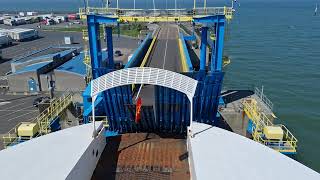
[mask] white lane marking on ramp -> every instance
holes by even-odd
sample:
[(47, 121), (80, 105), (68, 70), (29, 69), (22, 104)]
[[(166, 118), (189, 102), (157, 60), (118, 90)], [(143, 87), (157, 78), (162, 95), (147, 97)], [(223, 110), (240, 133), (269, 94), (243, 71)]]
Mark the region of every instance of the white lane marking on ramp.
[(168, 28), (167, 34), (166, 45), (165, 49), (164, 60), (162, 69), (164, 69), (165, 64), (166, 60), (167, 53), (168, 41), (170, 28)]

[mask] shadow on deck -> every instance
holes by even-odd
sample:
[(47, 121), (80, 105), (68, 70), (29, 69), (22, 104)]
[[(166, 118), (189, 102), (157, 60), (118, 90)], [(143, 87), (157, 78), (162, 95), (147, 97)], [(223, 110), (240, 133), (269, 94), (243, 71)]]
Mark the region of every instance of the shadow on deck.
[(233, 102), (250, 96), (254, 94), (255, 93), (251, 90), (228, 90), (226, 91), (221, 93), (221, 97), (222, 96), (225, 103), (228, 104)]

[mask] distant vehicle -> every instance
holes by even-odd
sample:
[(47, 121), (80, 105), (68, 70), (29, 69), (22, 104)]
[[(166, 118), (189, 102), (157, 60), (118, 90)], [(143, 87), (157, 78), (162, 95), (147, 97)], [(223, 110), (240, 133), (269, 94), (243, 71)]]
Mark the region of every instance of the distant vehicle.
[(0, 47), (5, 46), (7, 46), (12, 44), (12, 40), (9, 36), (2, 34), (0, 34)]
[(74, 21), (73, 24), (81, 24), (81, 22), (79, 21)]
[(16, 24), (15, 20), (13, 19), (4, 19), (3, 22), (4, 25), (13, 26), (17, 25)]
[(115, 69), (119, 70), (124, 68), (124, 65), (122, 61), (115, 61), (114, 63), (115, 65)]
[(48, 97), (40, 97), (36, 98), (33, 102), (33, 106), (35, 107), (38, 107), (40, 103), (46, 103), (50, 102), (50, 98)]
[(122, 56), (122, 54), (120, 50), (116, 50), (115, 52), (115, 56), (119, 56), (117, 57)]

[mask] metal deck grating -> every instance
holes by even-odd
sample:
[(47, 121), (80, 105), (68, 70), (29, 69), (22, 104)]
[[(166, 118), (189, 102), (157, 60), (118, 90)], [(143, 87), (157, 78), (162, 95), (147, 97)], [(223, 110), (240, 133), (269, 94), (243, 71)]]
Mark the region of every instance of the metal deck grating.
[(107, 179), (131, 179), (135, 180), (152, 179), (190, 179), (187, 153), (186, 140), (180, 137), (173, 137), (167, 138), (160, 135), (143, 133), (124, 134), (120, 137), (107, 138), (107, 144), (105, 149), (101, 156), (97, 166), (92, 177), (92, 180)]

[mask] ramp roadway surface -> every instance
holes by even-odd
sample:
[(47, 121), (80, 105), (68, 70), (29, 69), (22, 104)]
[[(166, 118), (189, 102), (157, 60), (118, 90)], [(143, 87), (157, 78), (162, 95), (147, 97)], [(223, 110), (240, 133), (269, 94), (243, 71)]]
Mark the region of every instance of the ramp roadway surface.
[[(176, 72), (181, 72), (181, 64), (178, 45), (178, 36), (179, 30), (177, 25), (165, 23), (166, 24), (160, 24), (160, 31), (158, 35), (157, 41), (153, 50), (148, 60), (147, 66), (151, 67), (164, 69)], [(154, 101), (154, 86), (150, 85), (146, 85), (141, 89), (140, 96), (143, 101), (143, 105), (149, 106), (153, 105)]]

